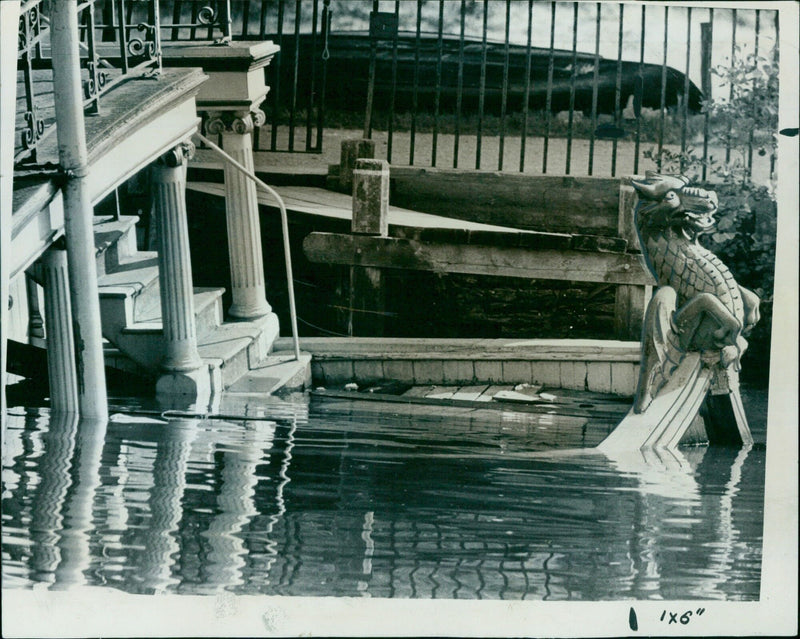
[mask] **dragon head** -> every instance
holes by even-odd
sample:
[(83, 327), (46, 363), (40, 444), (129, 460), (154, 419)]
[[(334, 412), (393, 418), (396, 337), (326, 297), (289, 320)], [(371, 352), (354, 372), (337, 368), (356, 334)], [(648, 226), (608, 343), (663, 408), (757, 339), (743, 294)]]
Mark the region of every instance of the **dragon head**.
[(631, 183), (639, 197), (636, 213), (638, 230), (647, 235), (652, 235), (670, 228), (677, 232), (682, 232), (688, 239), (693, 239), (712, 230), (716, 224), (715, 213), (719, 207), (716, 192), (689, 186), (689, 179), (680, 175), (666, 175), (648, 171), (644, 180), (632, 180)]

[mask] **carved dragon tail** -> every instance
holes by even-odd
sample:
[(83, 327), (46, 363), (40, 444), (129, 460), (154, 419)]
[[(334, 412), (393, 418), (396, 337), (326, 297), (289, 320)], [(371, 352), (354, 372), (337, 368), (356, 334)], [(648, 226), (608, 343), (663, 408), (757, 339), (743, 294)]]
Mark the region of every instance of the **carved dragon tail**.
[(646, 409), (680, 364), (686, 353), (681, 347), (677, 330), (673, 323), (673, 318), (677, 302), (677, 296), (675, 290), (667, 285), (658, 289), (648, 307), (644, 324), (643, 353), (634, 406), (634, 411), (639, 414)]

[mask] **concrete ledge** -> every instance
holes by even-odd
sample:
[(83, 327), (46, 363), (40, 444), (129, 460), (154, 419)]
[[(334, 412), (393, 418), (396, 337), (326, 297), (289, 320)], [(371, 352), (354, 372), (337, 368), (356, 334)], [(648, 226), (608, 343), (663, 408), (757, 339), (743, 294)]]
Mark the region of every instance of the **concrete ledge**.
[[(609, 393), (630, 397), (634, 393), (639, 370), (640, 346), (638, 342), (602, 340), (520, 340), (498, 339), (416, 339), (394, 338), (301, 338), (302, 349), (312, 355), (312, 374), (314, 383), (331, 386), (349, 382), (368, 383), (391, 380), (412, 384), (468, 384), (489, 383), (500, 384), (539, 383), (551, 388), (564, 388)], [(291, 339), (283, 338), (275, 341), (276, 354), (291, 347)]]

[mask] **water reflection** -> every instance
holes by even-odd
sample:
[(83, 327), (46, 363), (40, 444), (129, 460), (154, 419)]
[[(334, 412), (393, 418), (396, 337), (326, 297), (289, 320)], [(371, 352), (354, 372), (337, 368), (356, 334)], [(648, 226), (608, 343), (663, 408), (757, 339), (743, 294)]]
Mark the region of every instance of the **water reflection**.
[(9, 423), (3, 473), (3, 514), (4, 586), (67, 588), (76, 584), (106, 585), (138, 593), (213, 593), (221, 591), (274, 594), (565, 600), (718, 598), (757, 599), (760, 577), (764, 450), (689, 448), (668, 455), (626, 454), (610, 458), (596, 453), (529, 455), (531, 433), (538, 435), (538, 422), (505, 430), (475, 421), (475, 416), (446, 419), (441, 415), (420, 419), (375, 412), (336, 415), (305, 406), (244, 410), (226, 420), (130, 418), (105, 424), (82, 422), (63, 416), (33, 414)]

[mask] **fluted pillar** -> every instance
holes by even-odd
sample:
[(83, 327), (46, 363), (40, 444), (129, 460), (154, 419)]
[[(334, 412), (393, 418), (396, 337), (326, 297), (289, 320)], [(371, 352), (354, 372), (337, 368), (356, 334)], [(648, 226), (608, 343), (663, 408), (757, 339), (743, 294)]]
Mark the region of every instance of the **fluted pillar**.
[[(266, 299), (261, 235), (256, 187), (254, 183), (231, 165), (224, 162), (225, 197), (232, 298), (233, 302), (228, 311), (229, 315), (239, 318), (252, 318), (262, 316), (270, 312), (271, 308)], [(263, 124), (265, 117), (261, 110), (236, 112), (226, 111), (214, 113), (206, 123), (206, 129), (209, 134), (222, 134), (222, 145), (225, 151), (251, 172), (254, 168), (251, 134), (254, 128)]]
[(79, 409), (78, 398), (78, 377), (76, 373), (75, 347), (69, 285), (67, 252), (56, 244), (44, 254), (41, 261), (42, 265), (44, 285), (45, 320), (47, 342), (47, 357), (51, 407), (53, 411), (71, 413), (77, 413)]
[(152, 165), (152, 188), (157, 229), (159, 274), (164, 345), (164, 354), (161, 364), (162, 374), (157, 383), (157, 393), (202, 396), (207, 396), (210, 391), (209, 374), (198, 353), (194, 305), (192, 274), (185, 200), (186, 174), (186, 161), (195, 149), (191, 143), (178, 144)]

